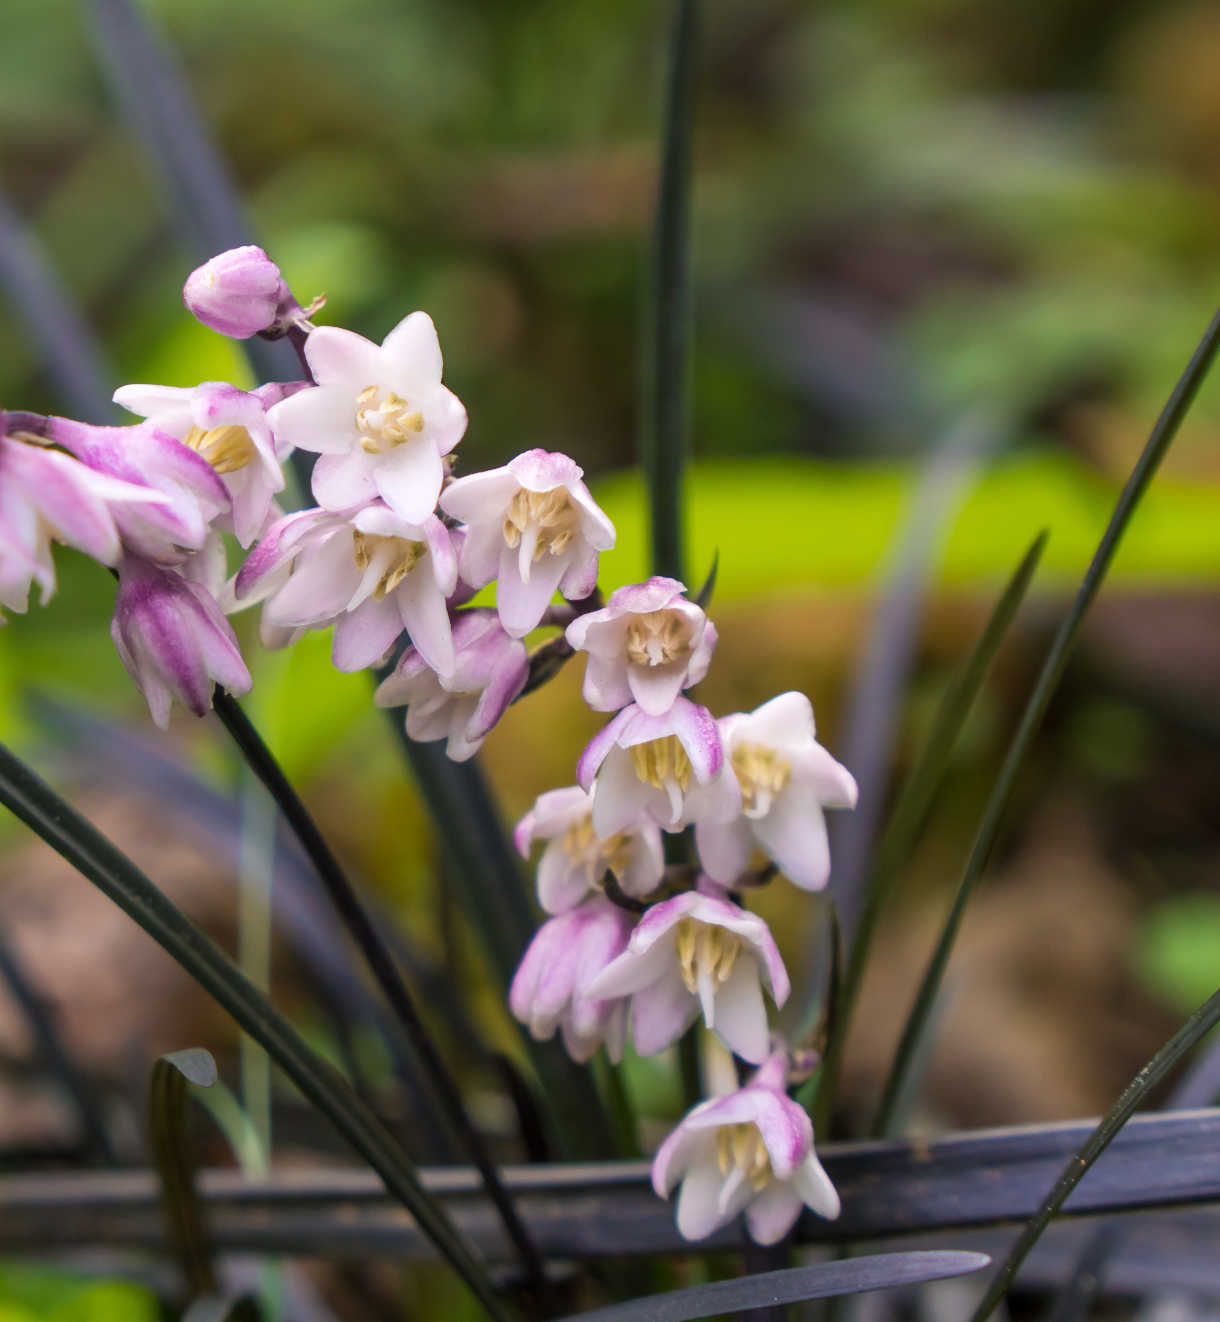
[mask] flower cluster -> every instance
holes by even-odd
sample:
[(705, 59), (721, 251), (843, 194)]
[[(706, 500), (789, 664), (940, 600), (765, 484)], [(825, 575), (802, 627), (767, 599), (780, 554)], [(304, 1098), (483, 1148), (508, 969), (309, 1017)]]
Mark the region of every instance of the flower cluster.
[[(212, 705), (214, 684), (242, 694), (252, 682), (226, 614), (260, 603), (262, 643), (282, 647), (309, 629), (333, 628), (332, 659), (341, 671), (386, 666), (374, 701), (405, 709), (405, 732), (416, 740), (446, 739), (451, 759), (470, 758), (513, 700), (548, 677), (523, 640), (541, 625), (563, 630), (536, 654), (558, 662), (584, 652), (583, 697), (593, 711), (612, 715), (580, 756), (573, 785), (542, 794), (514, 833), (521, 854), (544, 842), (537, 877), (539, 903), (549, 916), (523, 956), (510, 991), (511, 1012), (540, 1040), (559, 1034), (572, 1057), (587, 1062), (602, 1045), (618, 1061), (628, 1039), (642, 1056), (663, 1051), (699, 1020), (756, 1073), (744, 1087), (696, 1106), (660, 1148), (652, 1176), (663, 1197), (681, 1180), (677, 1222), (682, 1235), (699, 1238), (745, 1211), (752, 1237), (767, 1244), (786, 1235), (802, 1205), (834, 1217), (839, 1203), (814, 1154), (809, 1116), (786, 1095), (790, 1055), (767, 1017), (789, 997), (789, 977), (767, 924), (740, 901), (742, 886), (780, 873), (806, 891), (824, 887), (830, 870), (824, 810), (855, 805), (854, 779), (816, 740), (810, 700), (794, 691), (720, 720), (688, 694), (707, 674), (718, 634), (682, 583), (662, 576), (616, 589), (602, 605), (598, 559), (616, 537), (571, 457), (534, 448), (491, 471), (453, 476), (467, 411), (445, 384), (436, 327), (424, 312), (410, 313), (379, 345), (340, 327), (313, 327), (266, 253), (249, 246), (214, 258), (187, 279), (183, 301), (202, 322), (228, 336), (289, 337), (308, 377), (247, 391), (213, 381), (188, 389), (129, 384), (114, 399), (143, 420), (128, 427), (96, 427), (64, 418), (0, 412), (0, 606), (24, 612), (34, 583), (45, 600), (56, 587), (51, 544), (65, 542), (115, 570), (118, 586), (112, 638), (162, 727), (175, 700), (200, 716)], [(309, 509), (283, 512), (284, 462), (297, 450), (315, 453)], [(663, 837), (691, 829), (697, 865), (666, 867)], [(495, 607), (468, 604), (494, 582)], [(231, 576), (227, 557), (235, 544), (245, 559)]]

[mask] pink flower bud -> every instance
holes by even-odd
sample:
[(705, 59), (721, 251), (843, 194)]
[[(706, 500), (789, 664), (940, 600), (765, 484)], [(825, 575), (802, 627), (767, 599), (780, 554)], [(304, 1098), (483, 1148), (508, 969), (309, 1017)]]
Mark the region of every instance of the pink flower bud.
[(272, 326), (291, 296), (278, 268), (260, 247), (248, 245), (221, 253), (192, 272), (183, 287), (183, 301), (190, 312), (206, 326), (226, 336), (241, 339), (250, 337)]

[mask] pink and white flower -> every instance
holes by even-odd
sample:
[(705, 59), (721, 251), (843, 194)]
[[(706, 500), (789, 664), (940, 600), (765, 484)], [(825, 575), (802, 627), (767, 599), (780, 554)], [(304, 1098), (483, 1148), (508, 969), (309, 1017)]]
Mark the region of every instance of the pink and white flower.
[[(447, 599), (457, 584), (457, 564), (449, 532), (432, 514), (418, 524), (407, 523), (379, 501), (354, 512), (338, 513), (316, 508), (285, 517), (274, 524), (248, 558), (234, 583), (237, 599), (261, 600), (260, 583), (272, 588), (264, 603), (264, 618), (270, 626), (289, 629), (335, 625), (332, 659), (339, 670), (355, 671), (377, 663), (405, 628), (413, 645), (429, 666), (443, 673), (452, 672), (455, 661)], [(291, 563), (291, 574), (283, 581), (284, 565)]]
[(740, 810), (740, 794), (734, 777), (725, 773), (722, 746), (716, 723), (709, 710), (679, 696), (665, 713), (653, 716), (634, 704), (621, 711), (589, 742), (578, 764), (578, 783), (593, 794), (593, 825), (598, 836), (609, 837), (645, 817), (671, 832), (696, 819), (732, 820)]
[(176, 563), (203, 545), (213, 520), (231, 509), (229, 493), (215, 470), (202, 456), (148, 422), (125, 427), (93, 426), (66, 418), (51, 417), (46, 420), (46, 438), (64, 447), (93, 470), (152, 490), (159, 499), (111, 506), (126, 552), (163, 563)]
[(5, 434), (4, 415), (0, 411), (0, 606), (24, 614), (31, 585), (37, 582), (43, 603), (49, 599), (57, 586), (51, 547), (53, 540), (69, 544), (102, 563), (114, 566), (121, 555), (121, 542), (113, 508), (128, 509), (140, 504), (159, 504), (156, 491), (98, 473), (69, 455)]
[(716, 641), (716, 631), (700, 607), (686, 599), (684, 585), (673, 579), (655, 576), (643, 583), (621, 587), (612, 593), (605, 608), (580, 616), (567, 626), (565, 638), (575, 650), (589, 652), (583, 687), (584, 700), (595, 711), (614, 711), (634, 702), (650, 715), (662, 715), (682, 691), (704, 679)]
[(232, 503), (231, 513), (221, 520), (244, 547), (249, 547), (266, 525), (276, 494), (284, 489), (285, 481), (281, 465), (292, 451), (288, 445), (277, 448), (266, 418), (266, 409), (304, 388), (303, 383), (269, 383), (249, 393), (222, 382), (207, 382), (190, 389), (151, 385), (127, 385), (114, 392), (114, 402), (147, 419), (158, 431), (171, 436), (203, 457), (221, 478)]
[(749, 714), (737, 713), (718, 722), (726, 756), (741, 793), (740, 813), (723, 817), (704, 816), (696, 823), (696, 844), (705, 873), (729, 886), (746, 870), (754, 844), (761, 846), (786, 876), (805, 890), (824, 888), (831, 870), (824, 808), (854, 808), (858, 787), (850, 773), (816, 741), (812, 707), (806, 695), (791, 691), (772, 699)]
[(768, 1055), (769, 1031), (763, 992), (764, 984), (778, 1008), (786, 1002), (791, 984), (765, 920), (728, 900), (722, 890), (705, 885), (700, 891), (690, 891), (650, 907), (633, 930), (627, 949), (595, 978), (588, 991), (594, 997), (630, 997), (631, 1032), (637, 1052), (647, 1057), (676, 1042), (701, 1011), (705, 1024), (738, 1056), (757, 1065)]
[(667, 1198), (680, 1181), (676, 1226), (685, 1240), (701, 1240), (745, 1212), (749, 1234), (757, 1244), (777, 1244), (795, 1224), (803, 1205), (829, 1220), (839, 1217), (840, 1199), (814, 1152), (812, 1124), (806, 1111), (784, 1093), (786, 1062), (782, 1052), (771, 1057), (743, 1089), (702, 1103), (687, 1114), (657, 1152), (652, 1168), (652, 1184), (659, 1197)]
[(236, 696), (249, 691), (252, 682), (230, 624), (204, 584), (172, 568), (164, 567), (130, 554), (119, 563), (119, 585), (111, 632), (121, 660), (146, 698), (154, 721), (162, 728), (167, 728), (171, 704), (175, 699), (199, 717), (211, 708), (214, 684), (218, 682)]
[(414, 647), (405, 650), (394, 671), (380, 684), (375, 695), (376, 705), (383, 707), (408, 706), (404, 726), (409, 737), (421, 742), (447, 738), (446, 756), (455, 761), (468, 760), (524, 687), (529, 675), (529, 661), (525, 645), (504, 632), (494, 611), (485, 609), (460, 610), (453, 620), (452, 631), (455, 659), (451, 674), (437, 674)]
[(238, 339), (248, 338), (273, 326), (284, 312), (297, 307), (278, 269), (261, 247), (247, 245), (220, 253), (191, 273), (183, 287), (183, 303), (200, 322), (221, 334)]
[(658, 888), (665, 871), (660, 829), (646, 820), (607, 837), (598, 837), (592, 825), (592, 797), (578, 785), (542, 793), (514, 830), (514, 842), (521, 855), (528, 859), (535, 840), (547, 841), (538, 866), (537, 883), (539, 902), (544, 910), (554, 915), (571, 909), (598, 887), (607, 871), (613, 874), (623, 893), (640, 899)]
[(632, 925), (632, 916), (604, 897), (597, 897), (544, 923), (528, 947), (512, 981), (509, 996), (510, 1009), (536, 1040), (549, 1040), (559, 1028), (568, 1053), (578, 1062), (588, 1061), (604, 1041), (611, 1059), (620, 1060), (625, 1036), (625, 1002), (591, 998), (587, 990), (593, 979), (625, 947)]
[(466, 428), (466, 410), (454, 394), (441, 384), (442, 358), (435, 327), (425, 312), (414, 312), (397, 325), (379, 346), (355, 333), (334, 327), (314, 329), (305, 342), (305, 355), (316, 383), (269, 409), (268, 418), (280, 444), (321, 453), (312, 476), (313, 496), (324, 509), (347, 510), (380, 498), (403, 521), (420, 526), (434, 512), (445, 473), (443, 458), (458, 444)]
[(442, 510), (469, 525), (459, 564), (462, 578), (475, 589), (497, 579), (497, 608), (506, 631), (521, 638), (538, 625), (557, 588), (571, 601), (587, 598), (596, 586), (599, 553), (613, 547), (616, 533), (610, 521), (594, 501), (582, 479), (584, 471), (567, 455), (535, 449), (517, 456), (504, 467), (460, 478), (445, 489), (440, 502)]

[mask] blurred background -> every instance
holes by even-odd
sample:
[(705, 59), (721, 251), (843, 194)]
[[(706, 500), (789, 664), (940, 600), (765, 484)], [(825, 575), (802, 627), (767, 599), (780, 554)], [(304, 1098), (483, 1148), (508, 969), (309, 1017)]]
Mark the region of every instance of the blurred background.
[[(874, 732), (872, 806), (879, 813), (925, 733), (934, 704), (1032, 536), (1051, 529), (1043, 572), (963, 738), (946, 791), (884, 925), (846, 1068), (842, 1123), (870, 1107), (1034, 671), (1153, 421), (1220, 296), (1220, 10), (1202, 0), (1040, 0), (986, 7), (955, 0), (707, 0), (700, 58), (694, 181), (694, 334), (689, 578), (697, 585), (720, 553), (713, 612), (722, 641), (702, 698), (720, 715), (796, 687), (812, 696), (824, 742), (847, 758), (851, 706), (888, 584), (903, 567), (927, 582), (897, 705)], [(379, 338), (417, 306), (437, 321), (450, 384), (471, 414), (461, 471), (496, 465), (533, 445), (573, 453), (620, 530), (601, 579), (608, 588), (647, 574), (646, 506), (637, 474), (642, 306), (656, 178), (667, 9), (642, 0), (351, 0), (350, 4), (159, 0), (148, 6), (230, 167), (255, 231), (302, 301), (325, 292), (323, 320)], [(1098, 1112), (1190, 1007), (1214, 990), (1220, 919), (1215, 771), (1220, 711), (1220, 388), (1206, 387), (1132, 529), (1020, 783), (1000, 853), (961, 935), (918, 1116), (935, 1126), (1051, 1120)], [(86, 13), (69, 0), (6, 0), (0, 44), (0, 186), (101, 345), (113, 382), (253, 381), (237, 348), (191, 321), (178, 294), (199, 255), (174, 232), (155, 171), (121, 116)], [(0, 725), (192, 912), (232, 941), (235, 873), (207, 844), (216, 822), (115, 751), (122, 730), (243, 802), (237, 768), (215, 728), (177, 713), (168, 739), (157, 736), (107, 639), (112, 588), (106, 572), (61, 549), (57, 597), (0, 632)], [(253, 715), (352, 866), (404, 923), (424, 962), (446, 969), (489, 1041), (519, 1052), (480, 950), (452, 904), (436, 845), (363, 677), (333, 674), (325, 635), (268, 657), (248, 630)], [(226, 1056), (231, 1030), (147, 940), (10, 821), (0, 822), (0, 926), (59, 1017), (67, 1043), (126, 1115), (154, 1053), (200, 1042)], [(599, 722), (579, 704), (579, 662), (518, 707), (488, 741), (484, 757), (510, 823), (545, 789), (571, 782), (576, 756)], [(0, 1160), (70, 1146), (73, 1121), (36, 1069), (23, 1016), (0, 995)], [(28, 328), (0, 292), (0, 403), (65, 412)], [(328, 1030), (286, 938), (275, 992), (325, 1045)], [(810, 919), (774, 886), (762, 906), (783, 917), (790, 967), (807, 963)], [(659, 1066), (634, 1063), (633, 1092), (661, 1120), (676, 1103)], [(504, 1108), (495, 1080), (471, 1081), (493, 1130)], [(114, 724), (82, 736), (82, 713)]]

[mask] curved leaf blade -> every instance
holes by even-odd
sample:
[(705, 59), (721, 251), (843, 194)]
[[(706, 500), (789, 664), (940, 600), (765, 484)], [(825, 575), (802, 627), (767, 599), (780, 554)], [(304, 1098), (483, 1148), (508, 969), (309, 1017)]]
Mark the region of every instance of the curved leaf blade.
[(187, 1139), (188, 1085), (211, 1087), (218, 1078), (215, 1062), (210, 1053), (198, 1047), (164, 1055), (154, 1063), (149, 1077), (148, 1116), (150, 1147), (160, 1180), (169, 1236), (177, 1254), (191, 1297), (210, 1296), (217, 1291), (217, 1280), (212, 1264), (202, 1203), (195, 1185), (194, 1168)]
[(731, 1280), (714, 1282), (601, 1308), (565, 1318), (560, 1322), (692, 1322), (730, 1312), (739, 1312), (819, 1298), (828, 1298), (927, 1282), (968, 1274), (989, 1265), (990, 1257), (981, 1253), (943, 1250), (902, 1252), (869, 1256), (757, 1274)]

